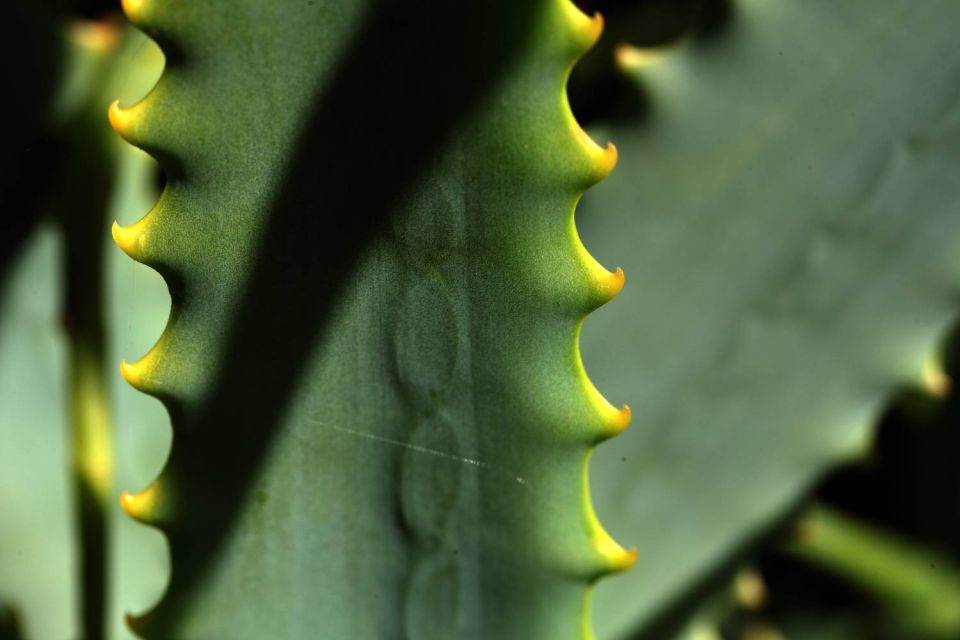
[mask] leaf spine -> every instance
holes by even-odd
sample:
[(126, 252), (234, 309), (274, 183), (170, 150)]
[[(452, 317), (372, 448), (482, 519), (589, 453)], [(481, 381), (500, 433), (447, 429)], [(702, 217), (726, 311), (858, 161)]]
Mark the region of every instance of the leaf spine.
[(128, 142), (136, 146), (140, 146), (135, 137), (134, 127), (136, 115), (134, 112), (135, 107), (125, 108), (121, 108), (119, 100), (115, 100), (110, 106), (108, 110), (108, 118), (111, 126), (118, 135)]
[(144, 490), (135, 494), (125, 490), (120, 494), (120, 505), (129, 516), (138, 521), (145, 524), (156, 525), (158, 520), (159, 512), (160, 491), (158, 481), (154, 482)]
[(599, 283), (605, 297), (604, 302), (608, 302), (616, 297), (623, 289), (625, 282), (625, 275), (621, 267), (618, 266), (614, 272), (609, 272), (604, 269), (604, 277)]
[[(624, 549), (606, 531), (600, 523), (593, 507), (589, 486), (589, 464), (593, 449), (587, 451), (581, 468), (582, 504), (586, 529), (592, 546), (599, 556), (599, 564), (592, 573), (592, 579), (614, 572), (626, 570), (636, 562), (637, 551)], [(591, 446), (623, 432), (631, 421), (632, 413), (628, 405), (617, 408), (608, 401), (591, 382), (584, 368), (580, 351), (580, 334), (585, 316), (577, 325), (575, 335), (575, 360), (576, 374), (586, 392), (588, 400), (599, 417), (600, 428), (593, 432)], [(578, 123), (570, 106), (566, 87), (575, 59), (568, 69), (561, 101), (568, 127), (587, 160), (584, 190), (608, 176), (617, 164), (618, 154), (616, 146), (608, 142), (605, 148), (598, 145)], [(608, 272), (585, 248), (577, 232), (575, 220), (570, 220), (575, 249), (581, 262), (587, 270), (596, 296), (594, 308), (611, 300), (622, 290), (625, 282), (624, 271), (619, 267), (613, 272)], [(603, 17), (598, 13), (590, 17), (583, 13), (569, 0), (562, 0), (570, 22), (584, 47), (589, 49), (599, 38), (603, 28)], [(589, 614), (590, 591), (584, 595), (584, 628), (586, 637), (591, 637)]]
[(148, 0), (121, 0), (121, 4), (123, 12), (131, 22), (141, 27), (144, 15), (144, 5), (147, 4)]
[(920, 380), (920, 387), (922, 391), (933, 398), (942, 399), (946, 397), (950, 392), (952, 387), (952, 380), (945, 370), (941, 359), (938, 354), (927, 358), (924, 364)]
[(626, 549), (613, 539), (600, 523), (593, 506), (590, 495), (589, 480), (589, 463), (592, 452), (585, 457), (582, 472), (583, 496), (586, 525), (592, 545), (599, 555), (602, 562), (596, 573), (597, 578), (606, 574), (624, 571), (632, 567), (638, 558), (638, 551), (634, 548)]
[(599, 40), (604, 28), (604, 19), (600, 13), (595, 11), (593, 15), (588, 15), (581, 10), (570, 0), (560, 0), (562, 6), (568, 22), (582, 49), (586, 50), (591, 48)]
[(108, 53), (119, 42), (121, 35), (121, 30), (115, 22), (108, 20), (83, 20), (72, 23), (68, 28), (68, 36), (83, 47), (99, 53)]
[(610, 175), (617, 162), (618, 154), (616, 147), (609, 141), (605, 148), (597, 144), (578, 123), (570, 106), (566, 88), (572, 70), (579, 58), (597, 42), (604, 28), (604, 22), (601, 13), (595, 13), (592, 17), (585, 14), (569, 0), (560, 1), (577, 42), (578, 51), (566, 69), (562, 85), (561, 103), (565, 120), (576, 141), (588, 159), (589, 167), (585, 180), (584, 190)]
[(614, 51), (614, 59), (617, 67), (625, 71), (637, 71), (651, 66), (666, 56), (666, 52), (667, 47), (655, 48), (636, 47), (625, 43), (617, 45)]
[(112, 237), (116, 245), (130, 257), (139, 262), (143, 262), (143, 246), (145, 238), (145, 233), (143, 227), (145, 218), (129, 226), (121, 226), (118, 222), (114, 221), (111, 230)]
[(120, 365), (120, 372), (125, 381), (134, 388), (150, 395), (158, 395), (157, 390), (153, 388), (149, 374), (153, 367), (153, 349), (144, 356), (132, 364), (125, 360), (121, 360)]
[(584, 367), (579, 347), (583, 321), (577, 325), (575, 340), (575, 374), (583, 386), (589, 402), (599, 419), (600, 426), (588, 436), (590, 445), (594, 445), (620, 434), (628, 427), (632, 419), (632, 412), (629, 406), (625, 404), (618, 408), (608, 401), (589, 378)]

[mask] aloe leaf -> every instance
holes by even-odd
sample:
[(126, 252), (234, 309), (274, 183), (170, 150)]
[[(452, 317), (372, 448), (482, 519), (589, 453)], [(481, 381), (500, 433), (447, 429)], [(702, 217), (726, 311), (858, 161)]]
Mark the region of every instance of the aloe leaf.
[(616, 152), (596, 146), (576, 125), (565, 100), (564, 81), (575, 60), (597, 36), (600, 25), (563, 0), (396, 3), (365, 1), (179, 3), (126, 1), (127, 15), (164, 47), (169, 65), (153, 93), (135, 106), (111, 109), (111, 121), (122, 136), (159, 158), (169, 181), (157, 205), (135, 225), (114, 228), (120, 248), (165, 276), (174, 306), (158, 345), (122, 373), (134, 386), (160, 398), (171, 413), (174, 436), (170, 457), (159, 479), (143, 492), (122, 497), (128, 513), (163, 530), (170, 545), (172, 572), (168, 592), (155, 609), (131, 621), (144, 637), (558, 638), (588, 636), (589, 584), (599, 576), (629, 564), (633, 556), (610, 539), (594, 518), (587, 488), (586, 462), (593, 445), (623, 429), (630, 411), (613, 408), (590, 384), (581, 366), (576, 338), (585, 314), (617, 293), (624, 279), (590, 259), (573, 229), (573, 209), (582, 191), (610, 171)]
[(617, 142), (622, 160), (613, 177), (586, 196), (580, 217), (584, 241), (601, 256), (620, 259), (633, 280), (623, 296), (588, 321), (583, 344), (586, 364), (599, 388), (636, 409), (636, 425), (626, 436), (599, 450), (593, 478), (600, 516), (615, 536), (637, 546), (641, 557), (634, 571), (599, 586), (595, 612), (600, 631), (615, 637), (650, 625), (790, 508), (827, 467), (862, 455), (870, 444), (872, 423), (893, 390), (919, 379), (956, 311), (960, 263), (960, 191), (956, 177), (960, 146), (960, 55), (953, 27), (960, 14), (956, 3), (859, 0), (841, 3), (740, 0), (724, 30), (707, 40), (690, 42), (643, 68), (651, 57), (621, 52), (631, 84), (646, 96), (647, 111), (597, 130)]
[[(109, 21), (73, 23), (66, 27), (64, 77), (47, 126), (62, 148), (60, 165), (48, 166), (47, 191), (36, 195), (47, 221), (36, 228), (13, 258), (7, 290), (0, 302), (0, 536), (0, 601), (14, 603), (25, 638), (131, 638), (122, 621), (124, 611), (150, 603), (162, 587), (164, 550), (157, 536), (131, 525), (119, 507), (112, 484), (113, 468), (122, 482), (143, 482), (159, 464), (165, 418), (162, 408), (116, 381), (114, 366), (104, 367), (120, 349), (148, 346), (158, 326), (150, 320), (166, 305), (166, 291), (156, 274), (117, 256), (103, 218), (149, 204), (155, 197), (150, 159), (116, 139), (102, 115), (112, 95), (142, 96), (157, 76), (163, 56), (142, 34)], [(117, 315), (115, 297), (129, 298), (135, 293), (145, 304)], [(114, 444), (110, 415), (127, 425)], [(78, 501), (74, 482), (90, 490)], [(153, 429), (129, 429), (153, 423)]]

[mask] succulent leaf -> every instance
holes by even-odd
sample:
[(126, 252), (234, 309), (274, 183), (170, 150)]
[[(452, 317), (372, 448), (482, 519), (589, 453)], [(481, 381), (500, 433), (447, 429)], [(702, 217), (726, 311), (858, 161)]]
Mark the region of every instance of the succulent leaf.
[(587, 486), (587, 459), (594, 444), (624, 429), (630, 410), (614, 408), (592, 387), (579, 360), (578, 337), (584, 315), (619, 292), (624, 273), (604, 270), (582, 247), (572, 219), (580, 193), (611, 170), (617, 152), (597, 146), (579, 128), (568, 107), (563, 85), (574, 61), (599, 36), (600, 20), (587, 18), (565, 0), (443, 2), (354, 1), (187, 3), (127, 0), (126, 14), (164, 48), (169, 66), (154, 91), (137, 105), (110, 108), (111, 123), (123, 137), (157, 157), (166, 172), (167, 186), (155, 207), (135, 225), (114, 228), (115, 241), (131, 256), (161, 272), (174, 302), (167, 329), (145, 357), (121, 368), (130, 384), (163, 400), (173, 418), (173, 447), (165, 470), (147, 490), (121, 498), (128, 513), (166, 533), (173, 565), (169, 590), (157, 608), (131, 621), (144, 637), (513, 638), (589, 637), (589, 584), (602, 574), (626, 567), (635, 557), (610, 539), (594, 517)]
[(600, 256), (616, 256), (632, 276), (631, 288), (587, 323), (582, 348), (597, 386), (632, 404), (637, 426), (596, 453), (593, 480), (600, 516), (617, 537), (639, 547), (641, 560), (632, 572), (601, 584), (596, 595), (597, 622), (601, 635), (619, 637), (638, 629), (659, 638), (652, 626), (709, 576), (792, 507), (826, 468), (863, 455), (869, 446), (873, 422), (894, 390), (918, 381), (956, 311), (960, 269), (960, 191), (956, 177), (960, 151), (960, 55), (952, 26), (960, 16), (956, 3), (858, 0), (842, 3), (739, 0), (728, 23), (708, 39), (693, 40), (662, 56), (620, 55), (625, 74), (647, 109), (596, 131), (618, 143), (621, 158), (617, 173), (585, 197), (579, 218), (585, 242)]

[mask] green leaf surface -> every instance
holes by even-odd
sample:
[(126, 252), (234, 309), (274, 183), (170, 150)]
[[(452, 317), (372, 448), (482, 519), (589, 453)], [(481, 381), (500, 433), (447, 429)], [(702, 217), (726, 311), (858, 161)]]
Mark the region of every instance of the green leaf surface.
[(620, 431), (629, 415), (603, 401), (582, 371), (576, 339), (585, 314), (615, 294), (623, 280), (588, 257), (573, 228), (573, 208), (582, 191), (607, 173), (615, 156), (587, 139), (570, 114), (563, 87), (570, 68), (600, 27), (563, 0), (404, 3), (368, 0), (191, 2), (127, 1), (129, 18), (162, 44), (169, 64), (155, 90), (139, 104), (110, 111), (117, 131), (161, 160), (168, 183), (158, 203), (141, 222), (114, 231), (121, 248), (164, 275), (174, 302), (169, 324), (154, 349), (123, 373), (137, 387), (160, 398), (171, 412), (174, 434), (170, 459), (156, 483), (123, 501), (129, 513), (166, 533), (172, 558), (171, 586), (158, 607), (132, 622), (150, 638), (564, 638), (589, 636), (589, 584), (601, 575), (629, 564), (633, 556), (607, 537), (592, 514), (586, 482), (587, 455), (595, 443)]
[(622, 263), (629, 283), (622, 296), (587, 322), (583, 346), (587, 368), (607, 397), (632, 404), (636, 418), (628, 434), (598, 450), (592, 480), (600, 517), (618, 539), (638, 547), (640, 556), (634, 571), (599, 585), (595, 606), (599, 632), (616, 637), (646, 629), (705, 578), (782, 516), (829, 466), (861, 456), (870, 444), (871, 426), (892, 391), (919, 378), (956, 311), (960, 271), (960, 145), (960, 54), (954, 33), (960, 5), (949, 1), (853, 0), (848, 2), (739, 0), (726, 27), (708, 39), (689, 42), (652, 65), (626, 71), (634, 88), (645, 96), (646, 110), (596, 131), (617, 143), (621, 160), (615, 175), (586, 196), (579, 217), (585, 243), (601, 258)]

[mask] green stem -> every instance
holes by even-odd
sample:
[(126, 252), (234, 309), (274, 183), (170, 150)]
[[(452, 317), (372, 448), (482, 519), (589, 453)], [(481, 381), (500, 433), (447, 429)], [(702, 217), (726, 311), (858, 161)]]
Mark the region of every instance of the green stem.
[(811, 509), (802, 520), (801, 535), (788, 549), (791, 553), (839, 577), (885, 606), (907, 626), (921, 637), (938, 638), (960, 638), (960, 571), (949, 562), (928, 550), (826, 507), (818, 506)]
[(70, 385), (71, 403), (71, 427), (73, 462), (73, 479), (79, 512), (80, 540), (81, 608), (83, 615), (83, 637), (87, 640), (98, 640), (104, 637), (104, 615), (107, 593), (107, 553), (109, 504), (112, 493), (112, 437), (108, 411), (108, 400), (102, 372), (102, 351), (88, 345), (80, 338), (71, 341)]
[(97, 217), (75, 210), (76, 218), (63, 222), (66, 249), (65, 284), (66, 301), (64, 315), (68, 335), (70, 428), (73, 481), (79, 513), (81, 596), (82, 626), (85, 640), (101, 640), (104, 636), (104, 618), (107, 595), (107, 565), (108, 519), (113, 492), (113, 444), (106, 373), (105, 332), (102, 313), (103, 237), (104, 221), (99, 225), (104, 211), (102, 207)]
[[(102, 139), (102, 125), (92, 118), (81, 118), (71, 126), (67, 157), (73, 159), (65, 169), (61, 194), (66, 198), (57, 208), (65, 242), (64, 278), (65, 294), (63, 316), (68, 338), (70, 424), (73, 480), (79, 513), (81, 608), (84, 640), (102, 640), (105, 636), (104, 620), (107, 596), (109, 516), (113, 501), (113, 432), (107, 376), (108, 364), (105, 344), (104, 299), (104, 246), (107, 236), (107, 211), (113, 182), (111, 157)], [(88, 161), (81, 163), (75, 159), (87, 157)]]

